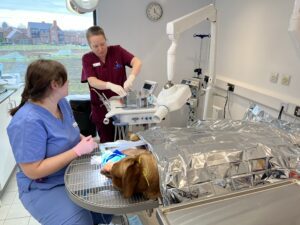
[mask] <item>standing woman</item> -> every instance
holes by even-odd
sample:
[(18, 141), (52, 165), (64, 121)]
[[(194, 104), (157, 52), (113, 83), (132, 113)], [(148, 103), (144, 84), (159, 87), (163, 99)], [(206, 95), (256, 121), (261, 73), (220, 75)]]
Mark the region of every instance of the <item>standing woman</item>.
[[(141, 68), (141, 61), (131, 53), (124, 49), (120, 45), (112, 46), (108, 46), (106, 42), (107, 40), (103, 29), (98, 26), (92, 26), (87, 30), (86, 35), (87, 40), (92, 51), (86, 54), (82, 58), (82, 64), (83, 68), (82, 73), (82, 82), (87, 82), (88, 80), (90, 91), (92, 115), (92, 120), (96, 125), (99, 136), (102, 143), (110, 141), (113, 141), (114, 129), (112, 123), (107, 125), (103, 124), (103, 120), (107, 111), (105, 107), (99, 98), (96, 92), (91, 89), (95, 89), (100, 93), (104, 93), (107, 98), (117, 95), (123, 97), (132, 88), (133, 83)], [(132, 67), (130, 75), (126, 78), (126, 66)]]
[(25, 80), (25, 85), (20, 105), (9, 112), (13, 117), (7, 129), (9, 139), (19, 170), (17, 173), (17, 180), (19, 197), (25, 208), (30, 212), (32, 216), (42, 224), (49, 225), (69, 224), (88, 225), (103, 223), (109, 223), (112, 215), (95, 214), (76, 205), (69, 199), (64, 186), (64, 175), (66, 167), (71, 161), (79, 156), (92, 152), (96, 144), (91, 136), (87, 137), (80, 135), (79, 129), (74, 119), (72, 111), (67, 101), (64, 97), (68, 96), (68, 86), (67, 73), (63, 65), (58, 62), (50, 60), (37, 60), (30, 64), (27, 69)]

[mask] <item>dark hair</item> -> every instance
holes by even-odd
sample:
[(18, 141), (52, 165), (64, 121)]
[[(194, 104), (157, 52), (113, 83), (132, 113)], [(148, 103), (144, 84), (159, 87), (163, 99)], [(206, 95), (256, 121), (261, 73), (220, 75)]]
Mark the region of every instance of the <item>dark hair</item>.
[(86, 38), (88, 41), (89, 43), (89, 38), (92, 36), (99, 35), (103, 35), (106, 41), (106, 37), (104, 31), (101, 27), (97, 26), (93, 26), (89, 28), (88, 29), (86, 32)]
[(67, 73), (65, 67), (61, 63), (51, 60), (41, 59), (33, 62), (28, 66), (25, 77), (25, 86), (22, 95), (21, 103), (16, 107), (9, 111), (10, 115), (13, 116), (29, 99), (35, 101), (40, 100), (44, 98), (49, 94), (50, 86), (52, 81), (56, 81), (58, 84), (63, 85), (67, 80)]

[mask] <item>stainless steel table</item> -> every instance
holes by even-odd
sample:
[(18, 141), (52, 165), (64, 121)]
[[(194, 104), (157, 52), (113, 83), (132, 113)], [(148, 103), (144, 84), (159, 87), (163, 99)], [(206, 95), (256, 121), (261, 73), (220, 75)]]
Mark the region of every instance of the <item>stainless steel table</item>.
[(231, 194), (218, 197), (214, 197), (196, 201), (192, 201), (185, 204), (180, 204), (157, 209), (157, 216), (158, 220), (161, 225), (230, 225), (236, 224), (251, 225), (300, 225), (300, 219), (299, 209), (300, 199), (300, 187), (298, 183), (292, 180), (293, 181), (285, 181), (257, 188), (249, 189), (245, 191), (229, 193)]
[(118, 214), (120, 215), (140, 211), (153, 209), (158, 207), (158, 201), (150, 200), (145, 199), (142, 195), (136, 195), (128, 199), (123, 198), (120, 192), (113, 187), (111, 180), (107, 178), (100, 173), (100, 165), (91, 165), (90, 161), (92, 154), (101, 155), (99, 151), (96, 151), (91, 154), (80, 157), (71, 162), (67, 168), (64, 178), (65, 180), (65, 185), (70, 198), (77, 204), (84, 208), (94, 212), (110, 214)]

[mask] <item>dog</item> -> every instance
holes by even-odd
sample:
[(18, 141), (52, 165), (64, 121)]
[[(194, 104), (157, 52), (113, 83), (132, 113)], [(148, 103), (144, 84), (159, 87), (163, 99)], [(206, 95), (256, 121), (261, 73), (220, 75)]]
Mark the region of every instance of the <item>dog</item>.
[(113, 186), (119, 190), (120, 190), (124, 197), (128, 198), (137, 193), (142, 193), (146, 198), (151, 199), (156, 199), (161, 196), (159, 185), (159, 177), (157, 165), (156, 160), (152, 154), (148, 151), (143, 149), (129, 149), (122, 152), (128, 156), (119, 161), (114, 163), (107, 168), (102, 170), (101, 173), (112, 179)]

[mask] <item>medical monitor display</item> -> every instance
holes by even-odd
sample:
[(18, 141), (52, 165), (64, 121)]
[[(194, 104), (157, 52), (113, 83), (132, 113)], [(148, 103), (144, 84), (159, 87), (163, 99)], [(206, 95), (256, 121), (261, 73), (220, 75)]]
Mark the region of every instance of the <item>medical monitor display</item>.
[(148, 90), (150, 90), (152, 86), (151, 84), (147, 83), (145, 83), (143, 87), (143, 89)]
[(157, 85), (157, 82), (153, 81), (145, 80), (145, 82), (144, 82), (142, 90), (143, 90), (145, 94), (152, 94), (154, 91)]

